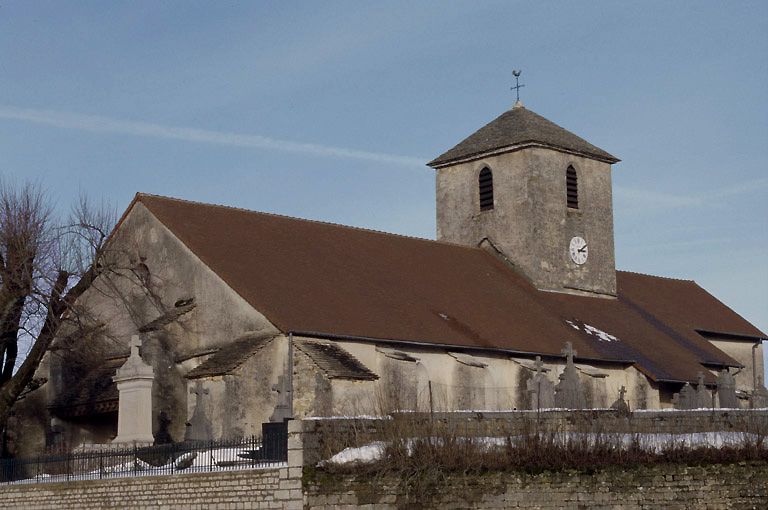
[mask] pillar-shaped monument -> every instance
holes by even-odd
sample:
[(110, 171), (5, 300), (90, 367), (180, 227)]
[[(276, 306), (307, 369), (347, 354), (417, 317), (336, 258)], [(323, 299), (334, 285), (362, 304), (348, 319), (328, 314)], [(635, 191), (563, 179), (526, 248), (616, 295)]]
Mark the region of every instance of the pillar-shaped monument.
[(113, 379), (117, 386), (119, 393), (118, 434), (112, 443), (154, 443), (154, 438), (152, 432), (152, 385), (154, 377), (152, 367), (144, 362), (141, 358), (139, 352), (141, 341), (138, 335), (133, 335), (130, 344), (131, 352), (129, 357), (122, 367), (118, 369)]

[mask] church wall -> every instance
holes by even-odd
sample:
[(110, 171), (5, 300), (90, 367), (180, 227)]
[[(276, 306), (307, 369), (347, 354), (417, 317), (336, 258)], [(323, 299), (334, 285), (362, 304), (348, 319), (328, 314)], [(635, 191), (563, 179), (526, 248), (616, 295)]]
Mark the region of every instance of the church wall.
[[(533, 363), (530, 359), (514, 359), (503, 353), (475, 353), (470, 356), (471, 360), (485, 364), (484, 368), (467, 365), (454, 358), (443, 349), (412, 346), (381, 345), (382, 350), (390, 349), (406, 353), (418, 361), (405, 361), (393, 359), (377, 349), (373, 343), (347, 341), (336, 342), (381, 378), (376, 382), (354, 382), (335, 379), (319, 384), (323, 376), (312, 362), (295, 362), (295, 410), (301, 409), (304, 414), (295, 416), (328, 416), (328, 406), (319, 414), (313, 414), (319, 407), (311, 402), (323, 385), (330, 384), (332, 394), (330, 407), (334, 415), (384, 414), (396, 408), (424, 411), (489, 410), (505, 410), (531, 408), (526, 382), (535, 372), (523, 365)], [(626, 392), (625, 399), (632, 409), (660, 409), (662, 405), (658, 388), (634, 367), (608, 363), (593, 367), (576, 363), (601, 376), (597, 378), (580, 371), (580, 382), (585, 391), (588, 407), (607, 408), (619, 398), (619, 389), (624, 385)], [(547, 377), (555, 386), (566, 365), (563, 359), (544, 360)], [(299, 392), (305, 383), (297, 381), (306, 381), (307, 388), (300, 397)], [(307, 404), (296, 405), (297, 400)]]
[[(272, 389), (278, 382), (278, 377), (284, 374), (287, 364), (287, 338), (280, 336), (271, 341), (230, 374), (219, 376), (195, 379), (187, 381), (186, 402), (187, 415), (184, 420), (199, 430), (210, 429), (210, 438), (216, 440), (245, 437), (262, 433), (261, 424), (269, 421), (278, 402), (278, 393)], [(202, 404), (200, 411), (196, 410), (198, 399)], [(198, 396), (198, 390), (203, 393)]]
[(332, 383), (314, 362), (305, 353), (298, 349), (294, 349), (293, 362), (293, 416), (296, 418), (332, 416), (336, 414), (334, 407), (335, 397), (340, 393), (335, 384), (332, 389)]
[[(109, 264), (118, 274), (104, 273), (78, 301), (92, 315), (93, 321), (105, 324), (98, 335), (80, 343), (65, 360), (58, 355), (47, 360), (49, 382), (47, 390), (49, 400), (107, 357), (127, 354), (130, 336), (138, 333), (138, 328), (174, 309), (176, 301), (194, 298), (196, 307), (173, 322), (141, 335), (142, 341), (141, 353), (144, 360), (153, 366), (155, 375), (153, 387), (153, 431), (156, 435), (161, 428), (159, 417), (162, 412), (169, 423), (164, 425), (173, 440), (182, 440), (185, 432), (187, 392), (184, 375), (195, 362), (175, 363), (176, 359), (204, 349), (226, 344), (245, 332), (260, 331), (278, 333), (277, 329), (214, 273), (138, 201), (123, 220), (109, 246)], [(78, 372), (77, 365), (85, 365)]]
[[(755, 369), (753, 371), (752, 348), (756, 343), (728, 340), (718, 340), (708, 339), (713, 345), (741, 363), (746, 366), (739, 373), (734, 376), (737, 391), (750, 392), (754, 390), (754, 379)], [(763, 377), (764, 371), (763, 346), (761, 341), (755, 352), (756, 362), (756, 372), (759, 377)], [(735, 374), (735, 369), (731, 369), (731, 373)]]
[[(440, 240), (475, 246), (486, 236), (539, 288), (554, 289), (573, 287), (589, 291), (611, 294), (616, 293), (613, 235), (613, 222), (610, 165), (590, 159), (541, 148), (529, 148), (439, 169), (436, 173), (437, 217), (437, 236)], [(480, 170), (487, 165), (493, 171), (494, 209), (480, 212), (477, 180)], [(567, 209), (565, 171), (572, 164), (578, 174), (579, 210)], [(589, 247), (589, 259), (584, 265), (577, 265), (570, 260), (568, 250), (569, 240), (576, 235), (585, 238)]]

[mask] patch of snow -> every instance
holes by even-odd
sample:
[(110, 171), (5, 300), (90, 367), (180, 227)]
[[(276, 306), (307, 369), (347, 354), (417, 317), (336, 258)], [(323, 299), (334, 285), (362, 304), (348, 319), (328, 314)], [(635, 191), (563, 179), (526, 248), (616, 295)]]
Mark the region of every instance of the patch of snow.
[[(693, 448), (698, 447), (737, 447), (751, 443), (756, 444), (759, 438), (756, 434), (736, 432), (706, 432), (702, 433), (672, 434), (593, 434), (571, 433), (547, 435), (544, 440), (562, 444), (572, 443), (589, 445), (608, 444), (618, 448), (628, 448), (636, 443), (644, 450), (657, 453), (671, 447)], [(372, 463), (381, 459), (389, 443), (381, 441), (376, 441), (360, 447), (347, 448), (328, 459), (317, 464), (321, 467), (329, 464), (348, 465)], [(510, 443), (521, 444), (528, 440), (530, 436), (521, 435), (517, 436), (499, 437), (458, 438), (484, 446), (488, 449), (505, 446)], [(405, 439), (406, 450), (411, 454), (415, 438)], [(442, 438), (425, 438), (437, 445), (442, 443)], [(763, 448), (768, 448), (768, 444), (763, 441)]]
[(564, 321), (569, 324), (569, 325), (575, 329), (580, 330), (579, 326), (577, 325), (573, 322), (569, 320)]
[(389, 416), (385, 416), (363, 415), (356, 415), (354, 416), (341, 416), (319, 417), (307, 417), (301, 419), (308, 421), (333, 420), (344, 420), (365, 419), (369, 420), (390, 419), (393, 417)]
[(584, 328), (587, 333), (597, 336), (599, 340), (604, 341), (620, 341), (617, 337), (612, 335), (592, 326), (585, 323)]
[(352, 448), (347, 448), (336, 454), (328, 460), (319, 462), (319, 465), (333, 464), (340, 465), (344, 465), (358, 463), (369, 463), (374, 462), (382, 458), (386, 447), (388, 443), (381, 441), (376, 441), (365, 446)]

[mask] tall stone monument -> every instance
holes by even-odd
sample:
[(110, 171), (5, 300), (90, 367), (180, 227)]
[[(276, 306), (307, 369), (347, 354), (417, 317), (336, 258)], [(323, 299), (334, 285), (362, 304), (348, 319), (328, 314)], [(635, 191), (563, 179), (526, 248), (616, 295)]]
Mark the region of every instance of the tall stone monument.
[(118, 435), (113, 441), (114, 444), (136, 443), (143, 444), (150, 444), (154, 442), (152, 431), (152, 386), (154, 377), (153, 368), (142, 360), (139, 351), (141, 341), (138, 335), (133, 335), (130, 344), (131, 352), (129, 358), (117, 371), (113, 379), (117, 386), (119, 392)]
[(719, 374), (717, 381), (717, 392), (719, 400), (719, 408), (738, 408), (739, 406), (734, 377), (726, 370)]
[(572, 347), (571, 342), (566, 342), (566, 348), (561, 351), (566, 357), (566, 366), (559, 378), (559, 382), (555, 389), (555, 402), (557, 407), (572, 409), (582, 409), (586, 407), (586, 401), (583, 389), (580, 383), (578, 373), (573, 361), (574, 356), (578, 353)]

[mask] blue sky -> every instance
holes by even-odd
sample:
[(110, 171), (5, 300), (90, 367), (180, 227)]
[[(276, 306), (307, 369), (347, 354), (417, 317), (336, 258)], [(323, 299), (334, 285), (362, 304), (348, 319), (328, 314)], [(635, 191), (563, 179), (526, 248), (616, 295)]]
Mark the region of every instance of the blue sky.
[(0, 175), (13, 180), (40, 180), (65, 211), (80, 192), (110, 201), (122, 212), (137, 191), (435, 238), (434, 173), (425, 164), (512, 106), (512, 69), (523, 69), (521, 99), (527, 107), (622, 159), (613, 169), (617, 268), (694, 280), (759, 327), (768, 332), (768, 124), (768, 2), (449, 2), (194, 2), (10, 1), (0, 3)]

